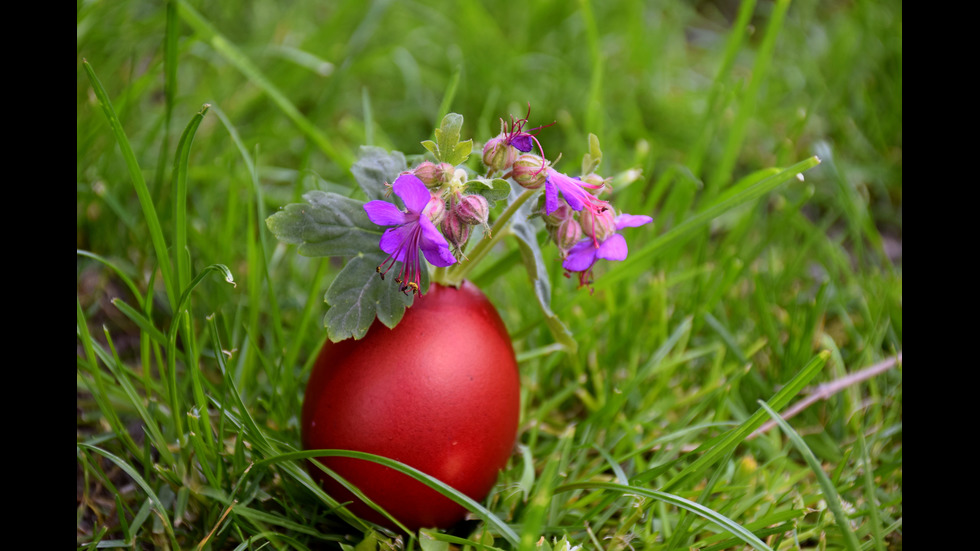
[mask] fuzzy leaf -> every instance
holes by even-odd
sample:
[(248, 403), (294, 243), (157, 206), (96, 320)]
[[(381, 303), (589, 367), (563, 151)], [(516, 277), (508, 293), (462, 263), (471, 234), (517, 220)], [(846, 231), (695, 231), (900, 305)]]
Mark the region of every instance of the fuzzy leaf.
[(266, 219), (267, 226), (280, 241), (299, 245), (298, 253), (305, 256), (348, 256), (378, 249), (378, 244), (383, 230), (369, 220), (365, 211), (363, 202), (333, 193), (313, 190), (303, 196), (307, 203), (291, 203)]
[(398, 151), (389, 152), (382, 148), (374, 146), (361, 146), (359, 158), (351, 167), (351, 171), (360, 187), (370, 200), (384, 199), (387, 191), (385, 184), (394, 182), (400, 173), (407, 170), (407, 163), (404, 154)]
[[(526, 268), (533, 287), (536, 299), (545, 317), (545, 321), (556, 341), (565, 347), (571, 354), (577, 350), (577, 343), (571, 333), (564, 324), (550, 308), (551, 294), (551, 286), (545, 263), (536, 236), (536, 230), (528, 218), (531, 213), (531, 207), (529, 203), (524, 203), (512, 218), (511, 231), (518, 241), (522, 259)], [(519, 192), (515, 191), (511, 197), (512, 202)]]
[(507, 198), (511, 191), (511, 186), (508, 181), (500, 178), (491, 180), (477, 179), (467, 181), (467, 187), (469, 192), (481, 195), (486, 198), (491, 209), (497, 201)]
[[(325, 315), (324, 322), (330, 341), (337, 342), (351, 337), (358, 339), (364, 337), (376, 317), (387, 327), (393, 327), (402, 319), (406, 307), (412, 304), (413, 297), (400, 292), (398, 285), (390, 279), (382, 280), (375, 269), (385, 260), (386, 255), (379, 250), (377, 253), (363, 253), (351, 258), (331, 284), (325, 295), (325, 301), (330, 307)], [(428, 278), (423, 270), (423, 292), (427, 286)]]
[(463, 118), (460, 114), (448, 113), (442, 120), (440, 128), (435, 130), (436, 141), (426, 140), (421, 143), (428, 150), (441, 162), (457, 166), (465, 162), (472, 150), (473, 146), (472, 140), (459, 141)]
[(439, 157), (439, 151), (438, 147), (434, 141), (430, 140), (425, 140), (420, 143), (438, 159)]

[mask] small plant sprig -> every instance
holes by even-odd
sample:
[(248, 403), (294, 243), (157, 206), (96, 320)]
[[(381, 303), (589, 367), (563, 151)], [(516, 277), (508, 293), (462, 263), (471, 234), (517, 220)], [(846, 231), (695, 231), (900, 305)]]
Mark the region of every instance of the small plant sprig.
[[(620, 261), (627, 258), (628, 246), (620, 231), (652, 223), (652, 217), (619, 212), (603, 195), (611, 191), (610, 180), (597, 174), (602, 155), (597, 136), (589, 134), (590, 151), (583, 158), (581, 174), (574, 177), (556, 170), (547, 158), (537, 134), (550, 124), (525, 131), (531, 111), (522, 119), (501, 120), (501, 133), (485, 143), (481, 154), (486, 176), (476, 176), (465, 166), (474, 146), (472, 140), (460, 141), (463, 117), (452, 112), (444, 117), (434, 139), (421, 142), (434, 158), (409, 167), (404, 153), (363, 146), (351, 171), (368, 200), (361, 201), (333, 193), (316, 190), (304, 194), (305, 203), (290, 204), (267, 219), (268, 228), (283, 242), (299, 245), (299, 253), (306, 256), (347, 256), (351, 258), (326, 291), (325, 300), (330, 306), (324, 320), (331, 341), (363, 337), (375, 318), (394, 328), (416, 295), (423, 295), (431, 282), (458, 286), (505, 235), (516, 236), (538, 303), (556, 340), (574, 350), (575, 340), (550, 308), (550, 284), (533, 220), (539, 218), (559, 253), (566, 278), (576, 274), (580, 287), (591, 289), (594, 267), (599, 260)], [(500, 200), (507, 205), (491, 224), (490, 213)]]

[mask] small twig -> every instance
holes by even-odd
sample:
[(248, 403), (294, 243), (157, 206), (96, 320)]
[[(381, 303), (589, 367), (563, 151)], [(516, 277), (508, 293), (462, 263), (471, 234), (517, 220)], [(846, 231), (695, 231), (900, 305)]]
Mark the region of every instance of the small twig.
[[(871, 378), (890, 369), (902, 361), (902, 351), (896, 356), (830, 382), (819, 385), (804, 399), (796, 403), (782, 414), (782, 418), (788, 420), (819, 400), (826, 400), (845, 389), (851, 386)], [(774, 421), (770, 421), (749, 435), (746, 440), (751, 440), (773, 428), (778, 424)]]

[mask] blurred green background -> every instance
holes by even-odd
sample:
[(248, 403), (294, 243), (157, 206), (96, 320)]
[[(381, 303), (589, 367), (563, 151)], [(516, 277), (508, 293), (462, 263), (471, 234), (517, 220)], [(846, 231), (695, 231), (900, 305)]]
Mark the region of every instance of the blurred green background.
[[(172, 136), (207, 102), (226, 112), (249, 148), (257, 148), (265, 182), (273, 186), (289, 179), (288, 170), (312, 170), (328, 181), (349, 185), (346, 169), (360, 144), (368, 143), (416, 154), (437, 123), (445, 93), (458, 78), (449, 110), (464, 114), (469, 135), (481, 142), (497, 132), (500, 118), (523, 113), (529, 101), (533, 124), (560, 123), (543, 134), (550, 156), (560, 152), (575, 163), (587, 149), (586, 132), (600, 136), (608, 164), (623, 170), (633, 163), (638, 142), (648, 151), (642, 163), (648, 177), (698, 154), (697, 179), (731, 179), (760, 168), (788, 164), (816, 153), (831, 157), (853, 191), (863, 195), (877, 225), (901, 238), (902, 63), (901, 2), (799, 1), (791, 3), (763, 81), (749, 83), (773, 2), (759, 1), (752, 12), (751, 33), (730, 63), (729, 77), (717, 82), (739, 2), (408, 2), (390, 0), (367, 2), (211, 2), (190, 4), (323, 134), (332, 151), (324, 152), (304, 137), (255, 81), (242, 73), (215, 45), (180, 21)], [(158, 2), (78, 2), (77, 55), (88, 60), (102, 80), (138, 150), (143, 170), (155, 175), (166, 113), (163, 63), (164, 11)], [(91, 184), (123, 161), (116, 155), (101, 155), (110, 139), (83, 72), (77, 71), (78, 122), (79, 247), (95, 242), (98, 229), (81, 207), (89, 205)], [(206, 118), (190, 162), (194, 170), (214, 170), (238, 161), (215, 117)], [(712, 170), (722, 159), (735, 114), (730, 107), (749, 84), (759, 88), (732, 173), (713, 177)], [(832, 206), (839, 189), (824, 167), (816, 183), (818, 204)], [(130, 187), (107, 183), (107, 193), (125, 206)], [(200, 205), (202, 211), (221, 214), (220, 205)]]

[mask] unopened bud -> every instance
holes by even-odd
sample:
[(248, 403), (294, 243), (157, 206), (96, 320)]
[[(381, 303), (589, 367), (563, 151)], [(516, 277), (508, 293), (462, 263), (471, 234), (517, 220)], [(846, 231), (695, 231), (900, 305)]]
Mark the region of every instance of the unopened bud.
[(552, 229), (551, 236), (561, 251), (563, 256), (582, 238), (583, 232), (581, 225), (572, 217), (568, 217)]
[(445, 238), (455, 249), (460, 250), (469, 238), (470, 232), (470, 226), (461, 221), (455, 214), (451, 213), (444, 217), (440, 225), (440, 228)]
[(446, 216), (446, 207), (445, 202), (439, 195), (433, 195), (427, 204), (423, 209), (423, 215), (427, 216), (432, 222), (435, 225), (440, 224)]
[(585, 234), (599, 241), (605, 240), (616, 232), (615, 219), (615, 215), (612, 208), (605, 207), (597, 209), (583, 209), (580, 214), (582, 230)]
[(425, 184), (427, 188), (438, 187), (437, 174), (437, 166), (433, 163), (429, 161), (425, 161), (413, 169), (411, 172)]
[(456, 215), (463, 223), (471, 225), (480, 224), (486, 226), (489, 215), (489, 204), (486, 198), (480, 195), (471, 194), (462, 196), (455, 207), (455, 211)]
[(566, 203), (562, 202), (548, 215), (545, 207), (546, 201), (543, 195), (539, 198), (538, 209), (545, 224), (549, 226), (557, 226), (565, 220), (574, 216), (574, 211)]
[(513, 164), (511, 176), (518, 184), (527, 189), (537, 189), (545, 184), (547, 177), (547, 173), (548, 161), (535, 154), (527, 153), (519, 156)]
[(430, 189), (435, 189), (440, 187), (451, 180), (453, 176), (455, 168), (451, 164), (445, 163), (436, 164), (429, 161), (425, 161), (410, 171), (417, 177)]
[(580, 178), (586, 188), (593, 190), (592, 193), (597, 195), (604, 190), (612, 188), (608, 185), (612, 178), (603, 178), (595, 173), (591, 173)]
[(517, 158), (518, 150), (510, 145), (505, 134), (501, 134), (486, 143), (483, 150), (483, 162), (490, 170), (495, 172), (508, 170), (513, 164)]

